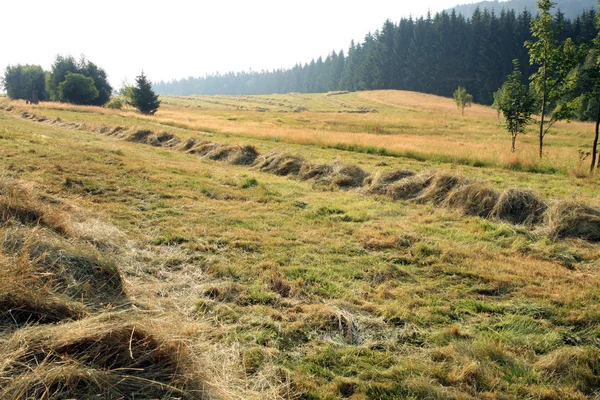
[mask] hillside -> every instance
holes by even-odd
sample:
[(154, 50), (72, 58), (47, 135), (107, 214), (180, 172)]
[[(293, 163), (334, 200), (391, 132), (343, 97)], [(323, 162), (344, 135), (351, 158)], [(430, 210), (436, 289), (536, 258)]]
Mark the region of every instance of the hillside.
[[(477, 8), (482, 10), (486, 9), (491, 11), (493, 10), (496, 14), (500, 14), (502, 10), (515, 10), (518, 14), (526, 10), (535, 15), (537, 11), (536, 4), (536, 0), (516, 0), (500, 1), (496, 0), (494, 1), (482, 1), (459, 5), (447, 10), (449, 12), (453, 10), (467, 17), (471, 17)], [(594, 0), (556, 0), (556, 10), (560, 10), (568, 19), (574, 19), (581, 15), (582, 11), (592, 10), (596, 10), (599, 4)]]
[(546, 159), (538, 162), (534, 135), (520, 136), (515, 154), (510, 153), (510, 136), (501, 129), (495, 110), (475, 104), (462, 115), (451, 99), (405, 91), (371, 91), (351, 93), (166, 97), (155, 116), (143, 116), (130, 109), (119, 110), (48, 102), (36, 105), (0, 98), (0, 326), (0, 399), (129, 398), (134, 399), (482, 399), (583, 399), (596, 397), (600, 381), (600, 290), (600, 205), (597, 198), (598, 176), (589, 176), (577, 153), (588, 148), (594, 125), (586, 123), (558, 124), (548, 139)]

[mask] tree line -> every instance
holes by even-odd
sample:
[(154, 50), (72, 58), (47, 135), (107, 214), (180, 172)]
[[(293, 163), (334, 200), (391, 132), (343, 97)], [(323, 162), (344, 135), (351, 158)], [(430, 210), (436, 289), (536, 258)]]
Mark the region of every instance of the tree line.
[[(512, 59), (518, 59), (524, 81), (536, 70), (529, 63), (529, 54), (523, 43), (532, 39), (531, 27), (534, 16), (526, 10), (518, 14), (511, 10), (503, 10), (500, 14), (477, 8), (469, 19), (455, 12), (441, 12), (434, 15), (429, 14), (418, 19), (404, 18), (397, 23), (387, 20), (379, 31), (367, 34), (363, 41), (358, 43), (351, 42), (348, 51), (332, 51), (325, 59), (319, 58), (303, 65), (297, 64), (293, 68), (268, 71), (256, 71), (208, 75), (201, 77), (154, 83), (153, 87), (159, 94), (178, 95), (205, 94), (209, 95), (220, 94), (244, 95), (297, 92), (309, 93), (342, 90), (354, 91), (361, 90), (392, 89), (411, 90), (450, 97), (458, 86), (465, 87), (474, 97), (476, 102), (489, 105), (493, 103), (493, 94), (502, 84), (513, 68)], [(575, 45), (592, 42), (598, 31), (595, 25), (596, 12), (590, 9), (574, 19), (567, 19), (559, 10), (553, 17), (553, 23), (560, 31), (556, 39), (561, 42), (570, 37)]]
[(121, 97), (110, 99), (113, 94), (113, 87), (109, 84), (105, 70), (88, 60), (83, 56), (78, 60), (71, 56), (57, 55), (49, 71), (44, 71), (40, 65), (8, 65), (0, 82), (11, 99), (20, 99), (36, 103), (40, 101), (58, 101), (81, 105), (105, 106), (118, 109), (123, 107), (123, 102), (136, 108), (144, 114), (154, 114), (160, 105), (157, 94), (153, 91), (151, 82), (142, 71), (141, 75), (137, 76), (135, 85), (126, 85), (120, 90)]

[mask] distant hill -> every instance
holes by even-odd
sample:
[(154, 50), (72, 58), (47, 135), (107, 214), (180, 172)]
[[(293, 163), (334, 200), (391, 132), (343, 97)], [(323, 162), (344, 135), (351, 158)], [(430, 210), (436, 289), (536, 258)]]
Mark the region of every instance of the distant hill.
[[(537, 10), (536, 5), (536, 0), (519, 0), (499, 1), (484, 1), (468, 4), (458, 5), (453, 8), (456, 12), (468, 17), (472, 15), (476, 8), (492, 10), (493, 9), (496, 13), (500, 13), (502, 9), (514, 9), (519, 13), (526, 9), (536, 15)], [(557, 5), (555, 9), (559, 9), (568, 19), (574, 19), (585, 10), (594, 9), (598, 7), (596, 0), (557, 0)]]

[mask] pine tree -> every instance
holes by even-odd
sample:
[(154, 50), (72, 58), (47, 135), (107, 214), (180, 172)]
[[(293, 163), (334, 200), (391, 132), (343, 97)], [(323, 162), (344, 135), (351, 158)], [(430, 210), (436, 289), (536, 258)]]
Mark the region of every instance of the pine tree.
[(152, 89), (150, 81), (147, 78), (142, 70), (142, 74), (136, 77), (136, 86), (133, 88), (132, 105), (138, 109), (142, 113), (152, 115), (158, 110), (160, 103), (157, 96)]

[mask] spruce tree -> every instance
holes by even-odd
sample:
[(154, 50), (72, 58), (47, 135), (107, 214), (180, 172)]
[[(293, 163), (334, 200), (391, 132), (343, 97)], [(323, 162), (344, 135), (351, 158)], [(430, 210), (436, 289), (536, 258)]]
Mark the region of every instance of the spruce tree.
[(158, 110), (160, 103), (157, 96), (152, 89), (150, 81), (147, 78), (142, 70), (141, 75), (136, 77), (136, 85), (133, 89), (132, 98), (132, 105), (138, 109), (142, 113), (152, 115)]

